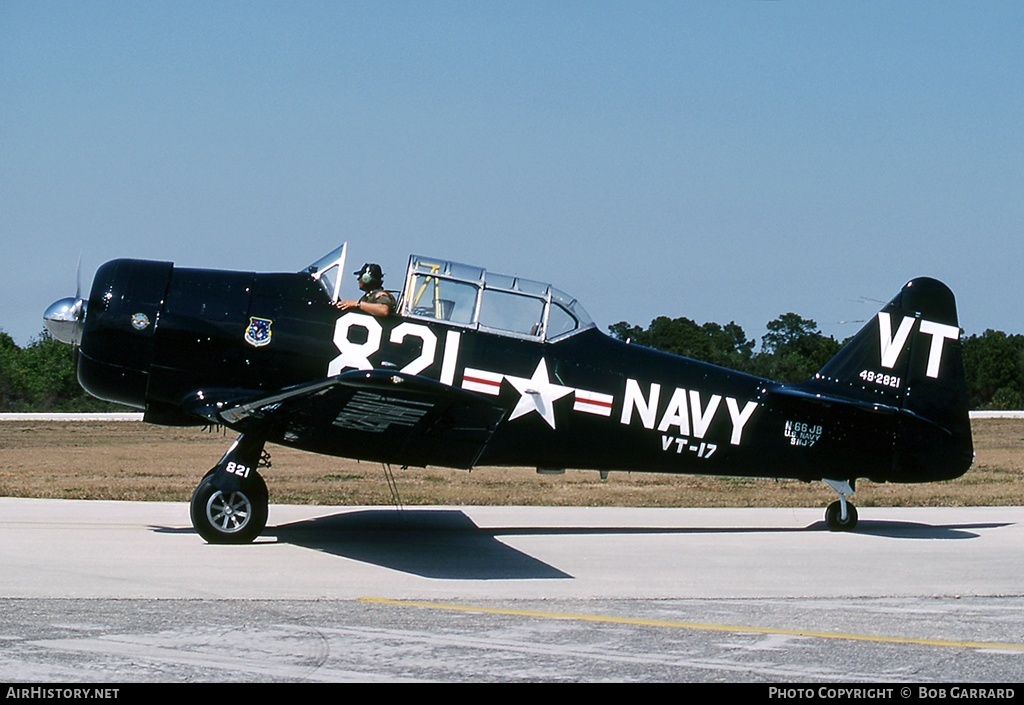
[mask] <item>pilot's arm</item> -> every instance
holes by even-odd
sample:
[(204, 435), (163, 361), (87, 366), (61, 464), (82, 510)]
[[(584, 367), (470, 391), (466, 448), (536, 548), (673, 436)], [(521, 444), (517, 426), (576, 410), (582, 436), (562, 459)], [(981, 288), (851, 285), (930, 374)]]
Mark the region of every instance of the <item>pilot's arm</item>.
[(357, 300), (340, 300), (337, 305), (342, 311), (349, 311), (353, 310), (360, 311), (367, 313), (376, 317), (385, 317), (391, 314), (391, 309), (386, 303), (374, 303)]
[(348, 311), (355, 310), (364, 312), (377, 317), (387, 317), (393, 313), (396, 303), (394, 298), (390, 293), (380, 290), (368, 294), (359, 300), (342, 300), (337, 303), (338, 307), (343, 311)]

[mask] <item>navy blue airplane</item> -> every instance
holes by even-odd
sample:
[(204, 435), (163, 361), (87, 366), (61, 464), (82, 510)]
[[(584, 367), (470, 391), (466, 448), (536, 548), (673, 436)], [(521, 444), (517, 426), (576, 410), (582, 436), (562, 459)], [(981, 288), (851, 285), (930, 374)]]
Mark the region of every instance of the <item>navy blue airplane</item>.
[(143, 410), (146, 422), (165, 425), (224, 425), (241, 434), (219, 462), (202, 478), (191, 499), (191, 518), (198, 533), (212, 544), (253, 541), (267, 525), (268, 491), (258, 471), (268, 442), (318, 453), (406, 466), (533, 466), (544, 472), (574, 469), (743, 476), (821, 480), (839, 494), (824, 515), (831, 530), (853, 530), (858, 513), (848, 498), (858, 477), (880, 482), (924, 482), (958, 478), (971, 467), (973, 452), (956, 308), (951, 290), (933, 278), (912, 279), (814, 376), (801, 384), (784, 384), (616, 340), (601, 333), (576, 299), (547, 284), (431, 257), (411, 256), (395, 313), (381, 318), (358, 308), (339, 309), (345, 245), (298, 273), (257, 273), (175, 267), (171, 262), (120, 259), (98, 269), (89, 296), (61, 299), (43, 315), (52, 337), (77, 346), (77, 379), (91, 395)]

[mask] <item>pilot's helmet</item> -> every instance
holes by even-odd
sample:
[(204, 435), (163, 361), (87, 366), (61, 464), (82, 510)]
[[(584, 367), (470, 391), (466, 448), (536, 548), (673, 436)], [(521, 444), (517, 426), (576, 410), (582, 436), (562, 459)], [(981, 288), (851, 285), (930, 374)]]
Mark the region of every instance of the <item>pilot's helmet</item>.
[(354, 273), (362, 283), (369, 284), (375, 282), (382, 283), (383, 279), (383, 271), (379, 264), (373, 263), (365, 263), (362, 268)]

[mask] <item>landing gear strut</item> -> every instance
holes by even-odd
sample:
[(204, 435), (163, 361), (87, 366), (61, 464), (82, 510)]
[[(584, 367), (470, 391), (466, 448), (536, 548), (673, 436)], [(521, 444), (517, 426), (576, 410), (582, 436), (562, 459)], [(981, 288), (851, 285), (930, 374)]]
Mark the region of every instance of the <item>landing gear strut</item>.
[(252, 542), (266, 526), (268, 515), (268, 492), (265, 482), (256, 470), (263, 452), (264, 441), (240, 436), (217, 465), (203, 478), (192, 495), (190, 506), (191, 521), (198, 534), (211, 544), (235, 544)]
[(858, 520), (857, 508), (846, 497), (854, 493), (852, 482), (835, 480), (826, 478), (822, 481), (838, 493), (839, 499), (828, 506), (825, 513), (825, 520), (829, 529), (833, 531), (850, 531), (854, 529)]

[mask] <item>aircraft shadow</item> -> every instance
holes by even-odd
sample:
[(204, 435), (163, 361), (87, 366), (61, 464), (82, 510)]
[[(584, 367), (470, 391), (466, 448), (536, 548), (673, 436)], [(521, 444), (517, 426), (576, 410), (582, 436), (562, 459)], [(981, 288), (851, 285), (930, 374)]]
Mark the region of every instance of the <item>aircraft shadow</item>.
[(382, 509), (348, 512), (267, 528), (262, 535), (275, 537), (279, 541), (428, 578), (467, 580), (546, 579), (572, 579), (570, 575), (500, 542), (494, 532), (480, 529), (467, 515), (457, 510), (405, 510)]
[[(757, 534), (829, 531), (824, 521), (797, 528), (736, 527), (697, 528), (657, 527), (528, 527), (480, 528), (461, 510), (409, 509), (398, 511), (389, 508), (351, 511), (268, 528), (263, 536), (273, 536), (279, 541), (430, 578), (478, 580), (514, 579), (566, 579), (572, 576), (501, 542), (500, 536), (664, 535), (753, 533)], [(937, 526), (911, 522), (861, 520), (855, 533), (879, 537), (923, 540), (960, 540), (978, 537), (977, 530), (1003, 527), (1007, 523), (981, 523)]]
[[(381, 508), (349, 511), (302, 521), (268, 527), (261, 536), (313, 550), (428, 578), (469, 580), (573, 579), (571, 575), (507, 545), (498, 539), (503, 536), (670, 535), (779, 534), (830, 531), (823, 520), (801, 527), (514, 527), (480, 528), (461, 510)], [(934, 525), (912, 522), (869, 520), (861, 519), (853, 534), (875, 537), (917, 540), (959, 540), (979, 538), (979, 531), (1010, 526), (1013, 522)], [(151, 527), (156, 531), (170, 533), (194, 533), (192, 528)]]
[[(955, 540), (979, 538), (978, 530), (1001, 528), (1012, 525), (1012, 522), (933, 525), (911, 522), (870, 520), (860, 519), (853, 533), (880, 537), (922, 540)], [(828, 530), (826, 523), (821, 521), (807, 527), (808, 530)]]

